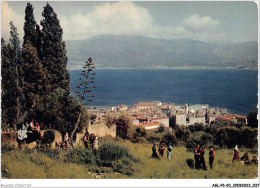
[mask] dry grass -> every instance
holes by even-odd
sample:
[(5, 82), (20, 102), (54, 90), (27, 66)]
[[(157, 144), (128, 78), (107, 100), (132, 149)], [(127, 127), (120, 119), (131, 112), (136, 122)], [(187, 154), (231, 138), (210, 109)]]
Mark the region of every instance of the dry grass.
[[(113, 141), (120, 145), (128, 147), (131, 155), (135, 157), (140, 162), (134, 163), (131, 167), (134, 173), (130, 176), (123, 175), (107, 171), (101, 178), (109, 178), (113, 179), (120, 178), (149, 179), (149, 178), (162, 179), (249, 179), (258, 177), (258, 167), (254, 165), (248, 166), (235, 163), (232, 163), (233, 151), (226, 149), (216, 150), (214, 165), (214, 169), (209, 169), (206, 171), (193, 169), (188, 166), (186, 160), (189, 159), (193, 160), (193, 152), (187, 152), (185, 147), (173, 147), (173, 160), (167, 160), (167, 153), (165, 150), (165, 154), (161, 160), (150, 158), (152, 153), (152, 144), (145, 143), (139, 144), (134, 144), (128, 141), (118, 140), (120, 141)], [(35, 150), (13, 150), (11, 151), (5, 151), (2, 155), (1, 166), (2, 164), (2, 178), (15, 178), (13, 179), (26, 178), (32, 179), (37, 178), (64, 179), (73, 178), (78, 179), (96, 178), (88, 172), (90, 172), (101, 169), (96, 166), (89, 166), (73, 163), (64, 163), (64, 157), (67, 151), (62, 151), (57, 158), (52, 158), (42, 152), (38, 152)], [(207, 155), (209, 150), (206, 150), (206, 165), (209, 167)], [(250, 160), (253, 155), (258, 155), (249, 152)], [(245, 154), (242, 151), (240, 155)]]
[[(232, 163), (233, 154), (232, 150), (225, 149), (217, 150), (215, 153), (214, 169), (210, 170), (208, 162), (208, 150), (206, 150), (205, 158), (208, 169), (207, 171), (193, 169), (189, 167), (186, 161), (189, 159), (193, 160), (194, 156), (192, 152), (187, 152), (185, 147), (173, 147), (173, 159), (168, 161), (167, 156), (167, 151), (161, 160), (157, 160), (150, 157), (152, 153), (152, 144), (133, 144), (128, 141), (125, 141), (120, 143), (128, 147), (131, 154), (138, 158), (142, 162), (139, 164), (135, 164), (134, 168), (135, 168), (137, 172), (132, 178), (150, 178), (161, 179), (159, 178), (168, 179), (249, 179), (258, 177), (258, 167), (254, 165), (247, 166), (235, 163)], [(258, 154), (253, 154), (249, 152), (249, 156), (251, 157)]]

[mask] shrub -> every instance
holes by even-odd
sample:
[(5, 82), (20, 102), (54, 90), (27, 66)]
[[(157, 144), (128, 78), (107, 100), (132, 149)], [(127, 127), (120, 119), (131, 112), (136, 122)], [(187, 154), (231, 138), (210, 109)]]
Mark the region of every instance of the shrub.
[(157, 132), (160, 133), (164, 131), (165, 129), (165, 127), (161, 125), (160, 127), (159, 125)]
[(209, 145), (213, 143), (213, 136), (210, 134), (206, 133), (202, 131), (198, 131), (200, 132), (196, 132), (192, 133), (186, 143), (186, 148), (190, 149), (194, 148), (197, 144), (204, 145), (206, 146)]
[(1, 152), (3, 153), (8, 152), (13, 150), (15, 149), (11, 146), (7, 144), (3, 144), (1, 147)]
[(57, 149), (51, 149), (43, 147), (42, 148), (38, 148), (37, 151), (45, 154), (49, 157), (52, 158), (57, 159), (59, 157), (60, 151)]
[(146, 136), (146, 132), (145, 128), (141, 127), (137, 127), (139, 128), (136, 128), (136, 133), (137, 133), (139, 137), (145, 137)]
[(227, 146), (228, 148), (232, 148), (236, 145), (239, 145), (240, 143), (240, 134), (239, 130), (235, 127), (234, 127), (226, 126), (228, 127), (224, 127), (219, 130), (216, 135), (216, 139), (215, 143), (219, 145), (220, 147)]
[(131, 175), (133, 174), (133, 169), (131, 167), (132, 161), (128, 158), (125, 159), (112, 162), (112, 167), (115, 173), (116, 172), (121, 173), (121, 174), (130, 176)]
[(105, 161), (113, 161), (121, 159), (124, 157), (125, 157), (129, 156), (129, 152), (127, 147), (120, 146), (112, 143), (105, 143), (98, 149), (98, 153), (100, 160)]
[(194, 125), (190, 125), (189, 128), (189, 129), (191, 132), (195, 132), (204, 131), (205, 130), (205, 126), (203, 124), (195, 123)]
[(132, 125), (132, 121), (130, 117), (129, 119), (129, 116), (123, 113), (122, 112), (119, 116), (119, 118), (115, 120), (116, 126), (117, 124), (116, 128), (116, 132), (117, 136), (118, 136), (124, 139), (128, 139), (129, 138), (128, 134), (128, 130)]
[(171, 142), (172, 145), (176, 145), (177, 144), (177, 140), (174, 134), (173, 133), (169, 133), (165, 135), (164, 135), (162, 139), (162, 141), (166, 144), (170, 144)]
[(257, 113), (258, 115), (257, 111), (252, 111), (254, 112), (250, 112), (247, 117), (248, 121), (248, 126), (252, 127), (253, 128), (257, 128), (258, 126), (258, 124)]
[(55, 132), (52, 130), (47, 130), (49, 131), (45, 131), (42, 139), (42, 143), (45, 144), (49, 144), (53, 142), (55, 138)]
[(146, 139), (151, 143), (160, 142), (160, 137), (156, 136), (150, 136)]
[(82, 164), (90, 164), (95, 165), (96, 163), (95, 158), (96, 158), (94, 154), (91, 152), (93, 151), (85, 148), (73, 148), (75, 149), (70, 150), (68, 154), (66, 154), (64, 161), (67, 162)]
[(182, 141), (187, 141), (191, 133), (191, 132), (188, 127), (182, 126), (177, 126), (173, 129), (175, 130), (175, 134), (176, 138)]
[(258, 132), (256, 128), (254, 131), (254, 129), (247, 127), (245, 127), (240, 130), (241, 133), (240, 136), (241, 143), (240, 144), (248, 148), (252, 148), (257, 147), (257, 134)]

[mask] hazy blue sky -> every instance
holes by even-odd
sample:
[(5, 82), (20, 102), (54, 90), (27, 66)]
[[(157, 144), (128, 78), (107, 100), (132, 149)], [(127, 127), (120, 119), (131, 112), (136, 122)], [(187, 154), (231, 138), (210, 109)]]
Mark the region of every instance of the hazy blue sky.
[[(188, 38), (211, 42), (214, 41), (231, 41), (236, 42), (253, 41), (257, 41), (258, 26), (258, 22), (257, 18), (258, 14), (257, 5), (253, 2), (245, 2), (235, 1), (227, 2), (223, 1), (217, 2), (192, 2), (156, 1), (142, 2), (138, 1), (130, 2), (114, 2), (108, 1), (104, 2), (98, 1), (75, 1), (77, 2), (62, 1), (58, 2), (50, 1), (49, 3), (57, 14), (64, 32), (64, 40), (79, 40), (102, 34), (112, 34), (117, 35), (130, 34), (141, 35), (159, 38), (169, 39)], [(9, 35), (9, 27), (8, 23), (12, 20), (18, 29), (21, 39), (23, 36), (24, 12), (27, 1), (6, 1), (1, 3), (2, 21), (2, 36), (6, 39)], [(42, 19), (42, 11), (47, 2), (45, 1), (32, 1), (31, 3), (34, 7), (34, 15), (38, 24)]]

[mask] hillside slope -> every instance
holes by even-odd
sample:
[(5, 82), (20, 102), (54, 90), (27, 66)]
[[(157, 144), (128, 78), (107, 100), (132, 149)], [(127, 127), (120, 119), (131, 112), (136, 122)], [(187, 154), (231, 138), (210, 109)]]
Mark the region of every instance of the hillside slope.
[(66, 41), (66, 45), (69, 59), (69, 68), (75, 69), (81, 63), (85, 61), (88, 56), (93, 57), (97, 68), (244, 68), (255, 69), (257, 68), (258, 48), (257, 42), (233, 43), (217, 43), (215, 44), (202, 42), (197, 40), (185, 39), (164, 40), (140, 36), (124, 36), (102, 35), (79, 41)]

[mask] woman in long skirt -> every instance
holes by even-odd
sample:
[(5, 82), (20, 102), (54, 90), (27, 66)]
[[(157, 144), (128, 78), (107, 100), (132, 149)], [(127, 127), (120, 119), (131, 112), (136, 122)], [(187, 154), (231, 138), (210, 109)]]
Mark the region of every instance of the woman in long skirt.
[(234, 150), (234, 154), (233, 161), (232, 162), (236, 161), (240, 161), (238, 147), (238, 145), (236, 145)]
[(167, 159), (171, 160), (172, 158), (172, 147), (170, 143), (168, 146), (167, 155)]

